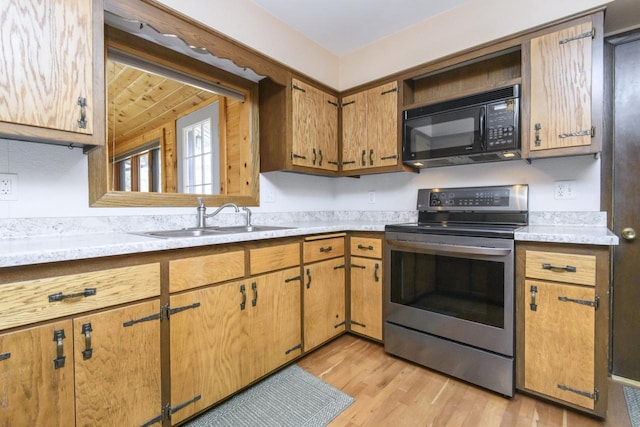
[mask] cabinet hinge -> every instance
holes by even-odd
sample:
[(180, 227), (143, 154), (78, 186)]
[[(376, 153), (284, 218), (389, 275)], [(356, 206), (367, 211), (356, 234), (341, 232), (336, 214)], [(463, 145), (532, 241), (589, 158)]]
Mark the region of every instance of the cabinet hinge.
[(398, 92), (398, 88), (396, 87), (391, 89), (390, 89), (386, 91), (381, 92), (381, 95), (385, 95), (391, 93)]
[(385, 160), (398, 159), (399, 157), (400, 156), (396, 154), (394, 155), (384, 156), (379, 159), (381, 160)]
[(201, 306), (201, 303), (197, 302), (194, 303), (190, 305), (173, 308), (169, 308), (168, 311), (168, 316), (187, 310), (197, 308)]
[(342, 265), (334, 266), (333, 268), (334, 270), (346, 268), (346, 265), (344, 264), (340, 264)]
[(332, 105), (336, 107), (339, 107), (339, 104), (330, 100), (327, 101), (327, 102)]
[(298, 86), (296, 86), (293, 82), (291, 85), (292, 90), (298, 90), (304, 93), (306, 93), (306, 90)]
[(300, 343), (295, 346), (285, 351), (285, 354), (288, 354), (297, 349), (302, 349), (302, 343)]
[(167, 405), (163, 406), (159, 415), (149, 420), (141, 425), (141, 427), (148, 427), (154, 424), (163, 422), (164, 420), (169, 418), (169, 414), (170, 408), (168, 403)]
[(593, 137), (595, 133), (595, 128), (593, 127), (590, 129), (567, 133), (563, 133), (558, 135), (558, 138), (564, 139), (565, 138), (580, 136), (589, 136)]
[(351, 324), (363, 327), (367, 328), (366, 327), (366, 325), (353, 320), (351, 320)]
[(172, 414), (184, 408), (189, 405), (198, 401), (201, 399), (201, 395), (196, 395), (195, 397), (189, 400), (177, 405), (171, 408), (168, 404), (167, 406), (168, 418), (170, 419), (171, 414)]
[(9, 352), (5, 353), (0, 353), (0, 361), (6, 360), (10, 358), (11, 357), (11, 353)]
[(148, 321), (159, 320), (162, 318), (162, 308), (161, 311), (157, 313), (144, 317), (138, 319), (134, 319), (127, 321), (123, 323), (123, 327), (129, 327), (134, 325), (135, 324), (144, 322)]
[(595, 28), (592, 28), (591, 30), (572, 37), (565, 38), (560, 40), (558, 44), (562, 45), (572, 41), (584, 38), (595, 38), (596, 32)]
[(350, 265), (353, 269), (353, 267), (362, 269), (366, 269), (366, 266), (356, 264), (352, 264)]
[(284, 279), (285, 283), (288, 283), (292, 281), (300, 281), (302, 280), (302, 276), (300, 275), (297, 276), (289, 278)]
[(334, 324), (334, 328), (336, 328), (336, 329), (344, 325), (346, 325), (346, 321), (343, 321), (339, 323), (335, 325)]
[(557, 387), (562, 390), (571, 392), (591, 399), (595, 402), (599, 401), (598, 400), (598, 396), (599, 392), (598, 389), (594, 389), (593, 393), (591, 393), (587, 391), (580, 390), (569, 387), (563, 384), (557, 384)]
[(305, 159), (306, 161), (306, 156), (296, 154), (292, 152), (291, 151), (290, 156), (291, 160), (293, 160), (297, 158), (300, 159)]
[(599, 308), (600, 302), (599, 304), (600, 298), (596, 295), (594, 300), (593, 301), (589, 300), (585, 300), (575, 299), (564, 296), (558, 296), (558, 300), (561, 301), (566, 302), (570, 302), (593, 307), (597, 310)]
[(340, 106), (341, 107), (347, 106), (353, 104), (355, 104), (356, 101), (355, 100), (353, 101), (349, 101), (345, 103), (341, 103)]

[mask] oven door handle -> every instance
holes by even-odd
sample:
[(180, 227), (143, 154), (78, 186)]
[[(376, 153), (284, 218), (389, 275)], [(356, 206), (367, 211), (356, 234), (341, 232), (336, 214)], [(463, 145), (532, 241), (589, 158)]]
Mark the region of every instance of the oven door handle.
[(392, 240), (388, 242), (395, 247), (406, 249), (423, 250), (433, 250), (439, 252), (462, 254), (493, 256), (504, 256), (509, 255), (513, 250), (509, 248), (501, 248), (478, 246), (456, 245), (451, 244), (429, 243), (417, 243), (405, 241)]

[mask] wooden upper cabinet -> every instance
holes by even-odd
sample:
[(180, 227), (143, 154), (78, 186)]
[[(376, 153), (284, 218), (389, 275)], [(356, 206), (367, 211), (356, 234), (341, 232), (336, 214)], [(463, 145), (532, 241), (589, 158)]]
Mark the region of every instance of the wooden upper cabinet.
[(292, 147), (291, 158), (294, 165), (334, 171), (338, 171), (338, 137), (337, 133), (338, 113), (338, 107), (337, 98), (297, 79), (292, 79)]
[(342, 98), (342, 171), (348, 171), (359, 170), (387, 166), (394, 166), (398, 164), (398, 85), (395, 81)]
[(531, 39), (530, 44), (530, 114), (528, 138), (522, 138), (529, 143), (523, 145), (524, 156), (529, 158), (576, 154), (586, 154), (600, 151), (600, 134), (603, 128), (598, 122), (601, 115), (596, 104), (602, 95), (601, 75), (602, 71), (602, 29), (596, 27), (595, 22), (590, 19), (581, 23)]
[(24, 140), (43, 141), (66, 145), (71, 144), (94, 145), (103, 143), (104, 117), (103, 51), (102, 0), (53, 0), (42, 3), (25, 0), (5, 0), (0, 3), (0, 19), (2, 23), (0, 47), (0, 136)]

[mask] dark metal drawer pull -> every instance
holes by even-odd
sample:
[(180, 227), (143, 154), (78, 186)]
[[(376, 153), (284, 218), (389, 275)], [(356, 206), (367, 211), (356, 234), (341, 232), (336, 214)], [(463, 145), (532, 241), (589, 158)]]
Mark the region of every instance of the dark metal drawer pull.
[(379, 282), (380, 278), (378, 274), (379, 269), (379, 265), (377, 262), (374, 267), (374, 278), (375, 282)]
[(87, 297), (96, 295), (97, 291), (96, 288), (87, 288), (82, 292), (75, 293), (69, 294), (64, 294), (61, 292), (56, 293), (48, 296), (50, 302), (57, 302), (61, 301), (65, 299), (69, 299), (81, 297)]
[(254, 308), (257, 304), (258, 296), (257, 284), (256, 282), (252, 282), (252, 289), (254, 294), (254, 298), (252, 300), (252, 306), (254, 306)]
[(84, 361), (85, 360), (89, 360), (92, 356), (92, 350), (93, 352), (91, 341), (91, 336), (92, 328), (91, 323), (84, 323), (81, 330), (85, 337), (85, 350), (82, 351)]
[(326, 247), (322, 247), (319, 249), (321, 253), (322, 252), (328, 252), (332, 251), (332, 246), (328, 246)]
[(242, 295), (242, 301), (240, 305), (241, 310), (244, 310), (246, 306), (246, 293), (245, 286), (243, 283), (240, 287), (240, 291)]
[(59, 369), (65, 366), (65, 361), (66, 357), (64, 354), (63, 339), (67, 338), (66, 337), (64, 332), (64, 328), (59, 330), (54, 330), (53, 341), (56, 342), (56, 358), (52, 361), (54, 361), (54, 368)]
[(575, 266), (568, 266), (570, 265), (564, 266), (555, 266), (551, 264), (547, 263), (543, 263), (541, 268), (548, 270), (560, 270), (570, 272), (576, 272), (577, 270)]
[(537, 286), (533, 285), (530, 289), (531, 296), (530, 309), (532, 311), (536, 311), (537, 309), (536, 299), (537, 291)]
[(364, 250), (372, 250), (375, 248), (372, 245), (366, 246), (360, 244), (356, 247), (359, 249)]

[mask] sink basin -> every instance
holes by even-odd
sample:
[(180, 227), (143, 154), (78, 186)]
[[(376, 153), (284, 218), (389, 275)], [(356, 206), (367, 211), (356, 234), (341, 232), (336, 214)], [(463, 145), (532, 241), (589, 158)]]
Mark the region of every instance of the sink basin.
[(249, 232), (272, 231), (277, 230), (292, 229), (293, 227), (274, 226), (262, 225), (252, 225), (250, 226), (231, 226), (221, 227), (217, 229), (218, 233), (238, 233)]
[(167, 230), (155, 231), (151, 232), (139, 233), (147, 236), (165, 238), (173, 238), (196, 237), (216, 235), (221, 233), (216, 229), (181, 229), (179, 230)]
[(241, 233), (267, 231), (290, 229), (294, 227), (271, 226), (265, 225), (254, 225), (250, 226), (232, 226), (222, 227), (200, 228), (183, 229), (175, 230), (165, 230), (137, 233), (145, 236), (161, 238), (177, 238), (198, 237)]

